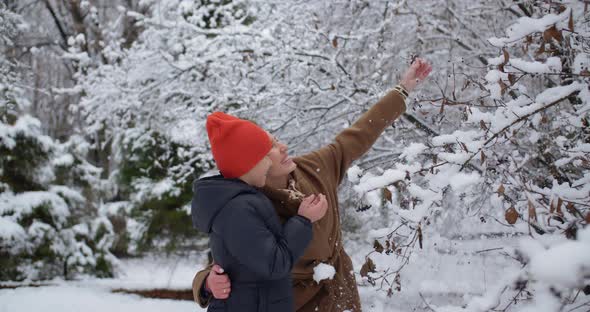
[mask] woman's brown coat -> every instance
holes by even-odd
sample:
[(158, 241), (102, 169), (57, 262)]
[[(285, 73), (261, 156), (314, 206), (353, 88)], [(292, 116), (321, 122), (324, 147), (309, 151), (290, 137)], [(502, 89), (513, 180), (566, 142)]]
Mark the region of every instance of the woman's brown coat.
[[(361, 311), (359, 296), (351, 260), (342, 247), (341, 226), (338, 205), (337, 188), (345, 177), (348, 169), (354, 161), (367, 152), (385, 129), (405, 111), (406, 107), (402, 95), (392, 90), (350, 127), (342, 131), (331, 144), (305, 155), (293, 159), (298, 166), (291, 175), (292, 180), (290, 190), (265, 187), (261, 190), (271, 199), (278, 214), (283, 219), (296, 215), (301, 198), (293, 195), (300, 192), (305, 195), (322, 193), (326, 195), (329, 206), (328, 212), (321, 220), (313, 224), (313, 238), (302, 257), (298, 261), (292, 271), (293, 286), (296, 309), (299, 312), (311, 312), (320, 311), (324, 312)], [(313, 268), (319, 263), (331, 264), (337, 270), (332, 280), (323, 280), (318, 284), (313, 279)], [(193, 290), (196, 302), (204, 308), (209, 301), (200, 295), (200, 290), (209, 272), (209, 268), (197, 273), (193, 281)]]

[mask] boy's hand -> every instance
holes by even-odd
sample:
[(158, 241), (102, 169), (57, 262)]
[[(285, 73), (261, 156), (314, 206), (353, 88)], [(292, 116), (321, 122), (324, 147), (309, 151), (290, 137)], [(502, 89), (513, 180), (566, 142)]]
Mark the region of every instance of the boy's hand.
[(205, 289), (212, 294), (214, 298), (219, 299), (227, 299), (231, 292), (231, 285), (230, 280), (227, 274), (224, 274), (224, 270), (218, 265), (214, 264), (211, 271), (207, 277), (205, 285)]
[(328, 205), (325, 195), (321, 194), (317, 195), (311, 195), (305, 198), (302, 202), (299, 207), (298, 214), (309, 219), (312, 223), (317, 221), (321, 219), (325, 215), (327, 211)]

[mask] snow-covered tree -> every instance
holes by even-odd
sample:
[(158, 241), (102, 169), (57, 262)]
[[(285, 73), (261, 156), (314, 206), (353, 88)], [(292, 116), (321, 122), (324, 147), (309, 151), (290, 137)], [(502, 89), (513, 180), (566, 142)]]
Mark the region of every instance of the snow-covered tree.
[(112, 225), (108, 219), (85, 213), (83, 207), (91, 203), (78, 191), (83, 188), (79, 181), (85, 181), (88, 190), (99, 189), (89, 184), (95, 182), (100, 169), (83, 164), (85, 155), (78, 158), (68, 152), (67, 147), (79, 148), (73, 141), (62, 144), (43, 134), (39, 120), (27, 114), (28, 102), (24, 94), (24, 81), (15, 67), (22, 66), (16, 61), (7, 57), (19, 30), (25, 26), (20, 16), (2, 7), (0, 11), (0, 36), (3, 51), (0, 57), (0, 165), (0, 257), (1, 261), (0, 280), (47, 279), (57, 276), (70, 278), (81, 272), (103, 276), (112, 276), (114, 259), (109, 250), (112, 244)]
[[(292, 154), (301, 154), (325, 144), (357, 118), (397, 82), (402, 71), (416, 55), (432, 61), (435, 73), (409, 100), (407, 112), (386, 131), (367, 156), (357, 162), (339, 195), (347, 245), (373, 251), (366, 256), (358, 280), (386, 299), (443, 311), (461, 309), (448, 305), (456, 303), (468, 310), (517, 310), (527, 307), (521, 301), (553, 311), (581, 305), (579, 293), (587, 289), (587, 230), (589, 207), (589, 176), (588, 32), (587, 5), (583, 1), (509, 0), (381, 1), (141, 0), (108, 5), (103, 1), (40, 1), (27, 7), (48, 17), (31, 25), (52, 25), (60, 49), (50, 52), (65, 64), (54, 77), (67, 77), (68, 83), (34, 85), (32, 109), (44, 123), (25, 115), (28, 98), (14, 58), (3, 63), (0, 81), (5, 102), (2, 112), (3, 148), (10, 155), (36, 154), (35, 158), (20, 157), (2, 158), (2, 194), (6, 208), (31, 192), (43, 192), (53, 217), (62, 206), (68, 224), (53, 227), (61, 246), (78, 246), (64, 234), (70, 231), (97, 255), (108, 250), (121, 256), (166, 246), (170, 251), (196, 242), (187, 211), (191, 180), (213, 168), (204, 125), (206, 115), (217, 109), (256, 121), (290, 146)], [(446, 298), (407, 292), (407, 285), (435, 273), (435, 259), (447, 257), (473, 271), (479, 265), (472, 254), (455, 255), (457, 242), (491, 240), (516, 241), (518, 237), (530, 237), (512, 247), (502, 246), (502, 259), (510, 263), (494, 289), (471, 290)], [(29, 50), (38, 62), (52, 63), (46, 48), (38, 45)], [(83, 264), (85, 251), (73, 256), (73, 247), (63, 247), (60, 255)], [(18, 126), (29, 145), (10, 149)], [(6, 17), (3, 38), (10, 38), (19, 28)], [(31, 233), (41, 233), (39, 222), (51, 224), (39, 215)], [(18, 219), (13, 212), (2, 212), (2, 222)], [(28, 232), (34, 222), (29, 223), (13, 222)], [(63, 144), (42, 134), (59, 136)], [(55, 126), (64, 124), (68, 131), (57, 131)], [(10, 2), (22, 10), (25, 3)], [(60, 122), (65, 115), (71, 124)]]
[[(467, 78), (458, 80), (463, 87), (451, 95), (443, 93), (439, 101), (442, 113), (444, 106), (451, 105), (463, 115), (455, 126), (424, 141), (409, 144), (403, 149), (397, 164), (381, 173), (367, 173), (359, 177), (359, 167), (349, 173), (355, 190), (374, 206), (387, 205), (400, 220), (376, 234), (375, 251), (368, 256), (361, 275), (371, 283), (386, 281), (390, 292), (401, 289), (400, 274), (418, 248), (423, 249), (423, 243), (440, 235), (463, 238), (484, 233), (510, 233), (514, 235), (528, 235), (514, 252), (514, 257), (523, 263), (524, 268), (498, 281), (499, 286), (485, 296), (474, 298), (465, 306), (467, 311), (485, 311), (511, 308), (535, 311), (559, 311), (579, 305), (578, 294), (589, 286), (587, 263), (590, 249), (585, 228), (590, 220), (588, 126), (589, 111), (587, 25), (585, 4), (578, 2), (564, 4), (550, 1), (533, 1), (512, 6), (523, 15), (510, 25), (503, 37), (492, 36), (488, 41), (498, 52), (499, 56), (486, 58), (487, 70), (477, 79)], [(518, 300), (534, 298), (529, 305), (512, 305)], [(464, 94), (476, 94), (471, 100), (459, 101)], [(454, 311), (463, 309), (441, 308), (441, 311)]]

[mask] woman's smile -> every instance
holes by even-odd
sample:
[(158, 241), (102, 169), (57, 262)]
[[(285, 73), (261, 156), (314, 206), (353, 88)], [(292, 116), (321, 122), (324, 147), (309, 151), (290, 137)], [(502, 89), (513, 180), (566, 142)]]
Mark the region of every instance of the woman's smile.
[(292, 162), (292, 158), (288, 157), (288, 156), (287, 154), (281, 162), (281, 164), (286, 164), (290, 162)]

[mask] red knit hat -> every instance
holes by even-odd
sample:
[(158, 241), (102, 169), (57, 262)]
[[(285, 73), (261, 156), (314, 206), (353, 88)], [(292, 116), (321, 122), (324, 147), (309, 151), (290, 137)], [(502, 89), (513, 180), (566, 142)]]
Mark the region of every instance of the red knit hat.
[(221, 112), (214, 112), (207, 117), (206, 126), (213, 156), (218, 168), (224, 177), (229, 178), (236, 178), (241, 176), (250, 170), (261, 160), (266, 156), (272, 147), (272, 142), (268, 135), (264, 130), (252, 123)]

